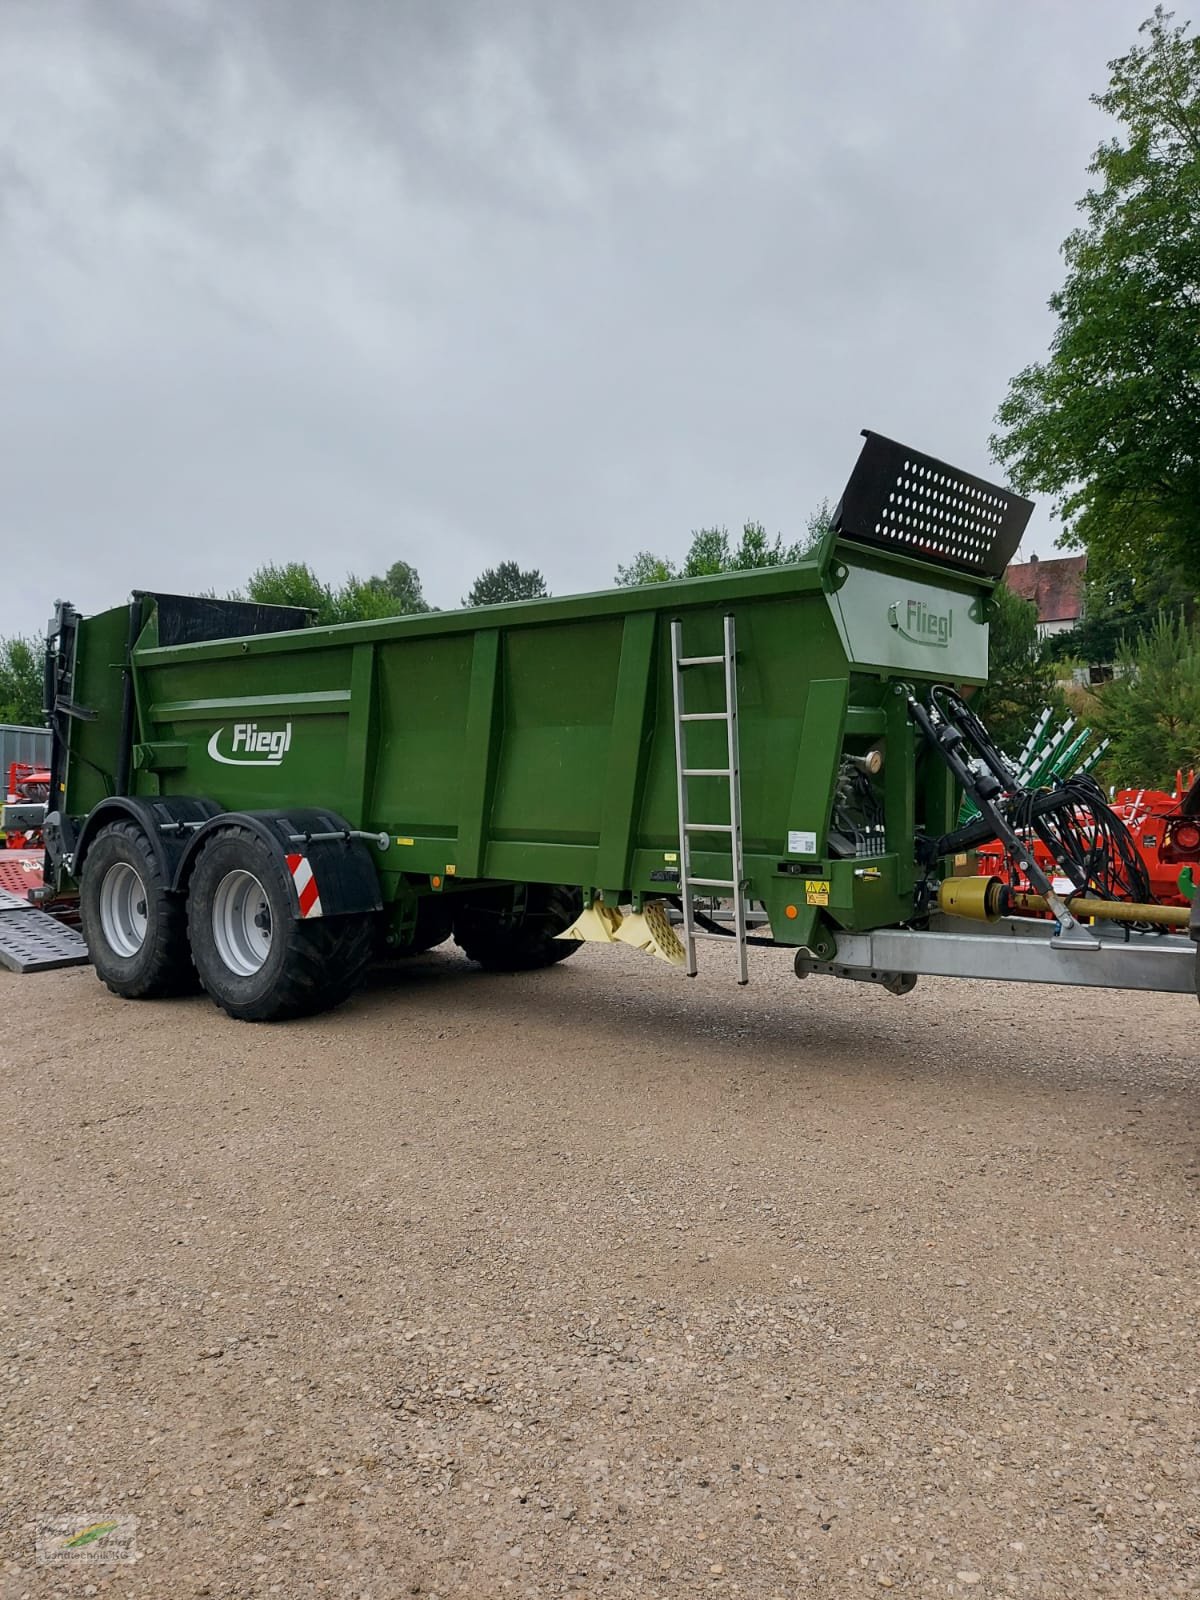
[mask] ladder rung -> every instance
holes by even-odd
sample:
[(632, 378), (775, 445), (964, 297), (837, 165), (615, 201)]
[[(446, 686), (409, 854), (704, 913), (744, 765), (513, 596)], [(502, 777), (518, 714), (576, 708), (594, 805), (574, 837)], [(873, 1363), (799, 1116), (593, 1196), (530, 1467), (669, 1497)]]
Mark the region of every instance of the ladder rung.
[(679, 658), (676, 665), (682, 668), (713, 664), (723, 664), (725, 660), (724, 655), (719, 654)]
[(733, 880), (722, 880), (711, 878), (689, 876), (686, 881), (686, 887), (697, 886), (735, 889), (739, 886)]
[(728, 722), (729, 718), (728, 712), (708, 712), (706, 713), (685, 713), (681, 715), (679, 720), (683, 722), (716, 721)]
[(712, 833), (732, 833), (732, 824), (699, 824), (690, 822), (685, 824), (685, 831)]
[(682, 769), (682, 776), (686, 778), (699, 777), (730, 777), (732, 773), (730, 768), (722, 768), (718, 769)]
[(736, 935), (732, 929), (727, 933), (718, 932), (697, 928), (693, 930), (692, 938), (715, 940), (730, 944), (737, 944)]

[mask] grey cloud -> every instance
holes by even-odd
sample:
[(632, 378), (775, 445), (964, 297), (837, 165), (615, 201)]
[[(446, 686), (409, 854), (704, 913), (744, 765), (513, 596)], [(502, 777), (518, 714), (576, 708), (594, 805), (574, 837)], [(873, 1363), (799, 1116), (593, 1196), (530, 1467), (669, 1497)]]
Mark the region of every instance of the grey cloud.
[[(679, 550), (692, 526), (753, 516), (793, 536), (817, 500), (840, 489), (866, 424), (984, 473), (990, 418), (1011, 374), (1045, 348), (1063, 238), (1104, 123), (1087, 102), (1140, 20), (1126, 3), (811, 3), (571, 5), (552, 0), (345, 4), (10, 0), (0, 11), (0, 510), (6, 562), (0, 631), (36, 628), (59, 592), (90, 609), (117, 602), (132, 586), (226, 589), (265, 559), (306, 558), (332, 577), (414, 560), (434, 601), (453, 605), (479, 567), (510, 555), (543, 568), (555, 592), (601, 586), (639, 546)], [(1040, 512), (1034, 539), (1046, 551), (1054, 531)]]

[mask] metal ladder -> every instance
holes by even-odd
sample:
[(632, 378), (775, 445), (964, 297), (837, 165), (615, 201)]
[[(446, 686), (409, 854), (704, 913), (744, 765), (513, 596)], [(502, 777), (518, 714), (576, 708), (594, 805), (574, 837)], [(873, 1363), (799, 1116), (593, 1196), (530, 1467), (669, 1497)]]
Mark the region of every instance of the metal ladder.
[[(745, 901), (738, 738), (735, 621), (731, 614), (724, 617), (724, 648), (722, 654), (687, 656), (683, 653), (681, 620), (674, 620), (671, 625), (672, 670), (679, 823), (679, 885), (688, 976), (697, 975), (696, 940), (702, 938), (725, 940), (730, 936), (697, 928), (693, 900), (696, 888), (728, 890), (733, 900), (740, 986), (748, 983), (746, 899)], [(723, 722), (727, 732), (727, 766), (715, 768), (690, 768), (687, 763), (686, 723)], [(690, 819), (688, 807), (688, 781), (693, 778), (726, 778), (729, 790), (729, 822), (697, 822)], [(724, 668), (725, 707), (722, 711), (688, 712), (685, 705), (684, 675), (687, 670), (719, 666)], [(721, 834), (730, 837), (731, 876), (727, 879), (694, 876), (691, 869), (691, 836), (697, 834)]]

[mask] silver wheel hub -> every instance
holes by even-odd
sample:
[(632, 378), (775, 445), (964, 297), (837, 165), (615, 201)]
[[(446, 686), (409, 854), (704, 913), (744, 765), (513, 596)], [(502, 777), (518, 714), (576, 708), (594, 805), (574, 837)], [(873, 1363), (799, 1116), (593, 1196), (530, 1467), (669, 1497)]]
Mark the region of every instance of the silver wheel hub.
[(216, 887), (212, 910), (212, 929), (215, 946), (222, 961), (231, 972), (242, 977), (252, 977), (262, 968), (271, 950), (273, 933), (269, 903), (261, 882), (249, 871), (236, 869), (227, 873)]
[(137, 956), (144, 943), (147, 929), (146, 893), (142, 880), (134, 867), (127, 862), (118, 862), (109, 868), (100, 884), (99, 913), (102, 934), (110, 949), (118, 956), (127, 959)]

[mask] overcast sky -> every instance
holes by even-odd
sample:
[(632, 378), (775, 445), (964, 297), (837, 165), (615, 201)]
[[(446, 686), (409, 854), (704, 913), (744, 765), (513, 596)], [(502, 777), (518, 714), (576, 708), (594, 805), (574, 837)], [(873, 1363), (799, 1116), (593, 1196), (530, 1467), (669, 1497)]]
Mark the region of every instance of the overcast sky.
[[(1087, 100), (1135, 37), (1147, 0), (321, 0), (0, 0), (0, 632), (38, 631), (59, 594), (90, 611), (121, 601), (131, 587), (228, 590), (266, 560), (305, 559), (329, 579), (415, 562), (433, 604), (456, 605), (480, 569), (507, 557), (542, 568), (553, 593), (602, 587), (640, 547), (680, 554), (693, 527), (756, 518), (792, 539), (822, 496), (838, 496), (866, 425), (987, 476), (990, 422), (1010, 376), (1046, 351), (1059, 254), (1106, 120)], [(1050, 554), (1055, 530), (1040, 510), (1024, 549)]]

